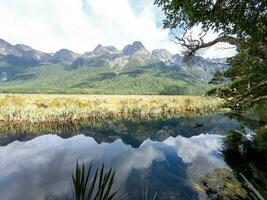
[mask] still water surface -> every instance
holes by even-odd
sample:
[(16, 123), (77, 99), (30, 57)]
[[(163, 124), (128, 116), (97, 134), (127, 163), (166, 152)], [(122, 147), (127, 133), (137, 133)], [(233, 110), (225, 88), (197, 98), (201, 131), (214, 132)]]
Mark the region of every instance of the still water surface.
[(93, 125), (85, 123), (77, 124), (63, 124), (42, 126), (32, 125), (0, 125), (0, 200), (42, 200), (47, 199), (56, 200), (71, 199), (73, 195), (72, 188), (71, 176), (75, 168), (76, 161), (83, 162), (89, 165), (93, 161), (95, 166), (99, 166), (103, 163), (108, 166), (116, 169), (116, 179), (115, 188), (119, 188), (118, 199), (140, 200), (147, 186), (151, 194), (157, 191), (161, 199), (177, 199), (182, 200), (205, 199), (205, 193), (197, 188), (206, 173), (211, 172), (217, 168), (229, 168), (225, 162), (220, 151), (223, 136), (230, 129), (239, 128), (242, 124), (221, 114), (215, 114), (208, 116), (182, 117), (170, 119), (146, 121), (130, 121), (124, 120), (119, 122)]

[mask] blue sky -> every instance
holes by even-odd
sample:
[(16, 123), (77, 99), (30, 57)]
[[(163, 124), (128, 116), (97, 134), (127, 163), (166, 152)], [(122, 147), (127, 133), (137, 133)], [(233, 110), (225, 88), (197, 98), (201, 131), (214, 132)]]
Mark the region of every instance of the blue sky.
[[(125, 45), (137, 40), (141, 41), (149, 51), (158, 48), (165, 48), (174, 53), (179, 53), (182, 48), (170, 41), (169, 30), (162, 30), (162, 20), (164, 16), (160, 8), (153, 5), (153, 0), (44, 0), (0, 0), (0, 22), (1, 26), (0, 33), (0, 37), (12, 43), (23, 43), (31, 46), (37, 49), (48, 52), (54, 52), (62, 48), (67, 48), (80, 53), (92, 50), (97, 44), (109, 45), (113, 45), (120, 49)], [(204, 57), (223, 57), (233, 54), (233, 50), (225, 49), (223, 51), (221, 47), (216, 47), (200, 52)], [(216, 36), (212, 33), (207, 35), (207, 40), (211, 39)], [(198, 32), (197, 27), (194, 31)]]

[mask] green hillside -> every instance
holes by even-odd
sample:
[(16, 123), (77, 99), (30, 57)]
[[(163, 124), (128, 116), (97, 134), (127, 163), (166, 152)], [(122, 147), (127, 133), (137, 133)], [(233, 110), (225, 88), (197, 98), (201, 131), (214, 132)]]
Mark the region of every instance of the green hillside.
[(34, 67), (26, 68), (23, 72), (18, 73), (10, 79), (0, 83), (0, 92), (11, 93), (76, 93), (99, 94), (179, 94), (195, 94), (199, 95), (204, 94), (206, 90), (210, 88), (206, 83), (197, 80), (194, 76), (170, 69), (166, 70), (160, 69), (150, 69), (143, 67), (138, 69), (136, 68), (125, 70), (118, 73), (113, 69), (109, 67), (86, 67), (75, 69), (71, 69), (63, 64), (50, 64)]
[(149, 94), (172, 95), (203, 95), (211, 86), (207, 84), (216, 71), (225, 69), (227, 65), (220, 61), (203, 58), (195, 55), (190, 62), (184, 62), (183, 57), (178, 54), (173, 55), (165, 49), (156, 49), (151, 52), (146, 49), (141, 42), (137, 41), (125, 46), (121, 51), (112, 46), (105, 46), (99, 45), (92, 51), (86, 52), (81, 55), (66, 49), (62, 49), (54, 53), (47, 53), (36, 50), (22, 44), (14, 45), (0, 39), (0, 92), (5, 93), (67, 93), (100, 94)]

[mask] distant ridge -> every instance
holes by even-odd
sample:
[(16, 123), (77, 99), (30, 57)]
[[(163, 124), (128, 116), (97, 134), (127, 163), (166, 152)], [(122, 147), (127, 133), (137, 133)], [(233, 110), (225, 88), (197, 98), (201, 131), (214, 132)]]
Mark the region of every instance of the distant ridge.
[[(97, 92), (104, 93), (126, 93), (129, 89), (131, 93), (154, 94), (188, 94), (203, 93), (214, 73), (219, 70), (224, 70), (227, 68), (226, 59), (205, 59), (199, 56), (194, 56), (189, 63), (183, 61), (183, 57), (178, 54), (173, 55), (167, 49), (156, 49), (151, 52), (147, 50), (141, 41), (135, 41), (131, 44), (127, 44), (121, 51), (113, 46), (109, 46), (97, 45), (94, 49), (83, 54), (79, 54), (67, 49), (62, 49), (54, 53), (48, 53), (33, 49), (29, 46), (22, 44), (13, 45), (0, 38), (0, 92), (11, 92), (15, 91), (24, 92), (40, 92), (44, 91), (59, 92), (64, 92), (73, 91), (89, 93)], [(201, 86), (201, 91), (196, 89)]]

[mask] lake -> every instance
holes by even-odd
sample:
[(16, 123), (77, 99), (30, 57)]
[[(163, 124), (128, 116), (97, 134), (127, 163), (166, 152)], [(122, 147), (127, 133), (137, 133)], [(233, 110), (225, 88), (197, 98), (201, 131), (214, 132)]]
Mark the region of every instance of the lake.
[(93, 161), (95, 167), (104, 163), (108, 167), (116, 169), (115, 188), (119, 188), (117, 196), (119, 199), (140, 200), (147, 187), (151, 196), (157, 191), (160, 199), (206, 199), (206, 195), (200, 186), (206, 174), (220, 168), (230, 169), (221, 153), (222, 139), (229, 130), (239, 128), (245, 124), (219, 113), (205, 116), (192, 116), (167, 119), (146, 121), (138, 120), (124, 120), (116, 122), (100, 123), (94, 123), (84, 122), (68, 124), (0, 124), (0, 200), (37, 200), (72, 199), (73, 193), (71, 176), (75, 169), (76, 161), (89, 165)]

